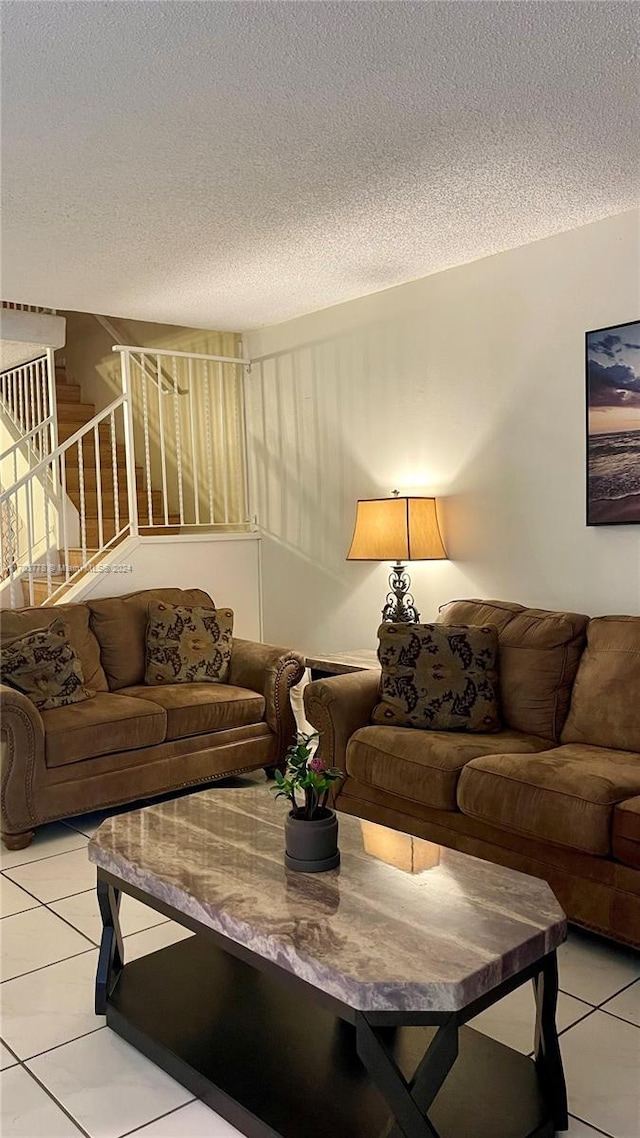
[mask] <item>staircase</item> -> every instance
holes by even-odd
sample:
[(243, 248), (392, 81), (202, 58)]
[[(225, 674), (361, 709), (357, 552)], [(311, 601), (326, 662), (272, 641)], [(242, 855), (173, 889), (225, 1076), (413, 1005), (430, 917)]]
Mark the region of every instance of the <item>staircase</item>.
[(127, 538), (248, 528), (244, 429), (243, 425), (243, 370), (251, 361), (242, 357), (114, 345), (120, 357), (120, 392), (98, 410), (84, 398), (81, 384), (68, 374), (62, 355), (47, 347), (42, 355), (0, 374), (0, 407), (3, 430), (12, 439), (1, 453), (4, 486), (0, 484), (0, 607), (18, 604), (17, 593), (26, 603), (51, 605), (75, 595), (77, 581), (108, 566), (98, 564)]
[[(61, 602), (71, 585), (64, 588), (67, 579), (66, 566), (74, 575), (74, 584), (91, 570), (78, 572), (89, 560), (94, 567), (106, 554), (100, 552), (97, 478), (95, 456), (95, 437), (91, 435), (84, 439), (82, 448), (84, 461), (81, 476), (79, 447), (73, 445), (66, 453), (65, 475), (66, 493), (80, 514), (82, 497), (84, 501), (86, 540), (86, 557), (82, 548), (69, 548), (67, 562), (62, 551), (59, 555), (59, 563), (51, 577), (51, 584), (56, 593), (56, 602)], [(129, 519), (125, 446), (119, 442), (112, 448), (107, 424), (101, 424), (98, 428), (102, 514), (103, 542), (109, 542)], [(65, 361), (56, 359), (55, 374), (58, 442), (63, 443), (93, 419), (97, 409), (93, 403), (83, 402), (81, 386), (67, 375)], [(141, 533), (149, 532), (143, 523), (148, 516), (148, 500), (142, 467), (136, 464), (135, 473)], [(43, 580), (33, 579), (33, 604), (47, 604), (49, 589), (43, 569)], [(156, 518), (162, 509), (162, 493), (158, 490), (152, 490), (152, 507)], [(176, 525), (161, 527), (155, 525), (153, 533), (173, 534), (180, 531)], [(22, 580), (25, 605), (31, 604), (28, 581)], [(171, 515), (168, 522), (179, 524), (179, 517)], [(119, 515), (116, 519), (116, 484)]]

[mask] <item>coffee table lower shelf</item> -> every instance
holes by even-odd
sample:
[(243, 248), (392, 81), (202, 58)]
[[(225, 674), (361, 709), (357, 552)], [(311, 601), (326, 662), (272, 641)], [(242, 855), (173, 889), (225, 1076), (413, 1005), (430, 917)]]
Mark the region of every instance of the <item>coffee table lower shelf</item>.
[[(304, 993), (257, 970), (214, 944), (208, 937), (197, 935), (125, 965), (107, 1002), (107, 1024), (249, 1138), (395, 1138), (402, 1135), (356, 1054), (355, 1029)], [(554, 1132), (533, 1061), (469, 1028), (461, 1028), (459, 1056), (428, 1112), (440, 1138), (553, 1138)], [(385, 1044), (407, 1079), (419, 1063), (436, 1029), (417, 1027), (386, 1028)]]

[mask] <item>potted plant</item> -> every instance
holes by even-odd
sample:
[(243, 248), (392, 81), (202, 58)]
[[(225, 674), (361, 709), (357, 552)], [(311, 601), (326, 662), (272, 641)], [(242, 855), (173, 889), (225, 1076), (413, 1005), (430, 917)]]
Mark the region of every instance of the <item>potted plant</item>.
[[(340, 861), (338, 846), (338, 822), (335, 812), (326, 805), (332, 783), (343, 775), (339, 768), (327, 768), (316, 750), (318, 735), (299, 732), (286, 751), (286, 771), (275, 770), (275, 796), (287, 798), (292, 805), (285, 821), (285, 865), (290, 869), (303, 872), (320, 872), (336, 868)], [(296, 792), (300, 793), (301, 799), (296, 798)]]

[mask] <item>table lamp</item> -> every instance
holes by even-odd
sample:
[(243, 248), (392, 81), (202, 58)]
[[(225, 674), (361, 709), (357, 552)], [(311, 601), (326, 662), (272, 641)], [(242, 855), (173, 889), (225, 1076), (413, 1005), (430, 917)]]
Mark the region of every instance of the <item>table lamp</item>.
[(438, 524), (435, 498), (403, 496), (394, 490), (391, 498), (358, 500), (354, 532), (347, 560), (395, 561), (389, 579), (390, 590), (382, 612), (382, 621), (416, 623), (421, 619), (410, 591), (410, 578), (406, 570), (405, 562), (414, 560), (447, 559)]

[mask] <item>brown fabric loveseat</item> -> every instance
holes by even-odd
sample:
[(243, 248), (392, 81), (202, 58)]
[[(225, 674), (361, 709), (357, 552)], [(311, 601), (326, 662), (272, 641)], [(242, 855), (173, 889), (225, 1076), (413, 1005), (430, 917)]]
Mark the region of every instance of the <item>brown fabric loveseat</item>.
[(371, 725), (371, 715), (378, 698), (379, 672), (363, 672), (314, 681), (305, 690), (306, 714), (321, 736), (322, 756), (347, 773), (336, 785), (336, 808), (548, 880), (572, 922), (640, 947), (640, 617), (611, 616), (592, 619), (578, 614), (548, 612), (497, 601), (453, 601), (440, 610), (438, 621), (456, 625), (494, 625), (499, 632), (499, 665), (502, 730), (494, 734), (467, 734)]
[(288, 693), (303, 674), (303, 658), (294, 651), (234, 638), (228, 683), (187, 683), (145, 687), (145, 634), (149, 601), (158, 600), (174, 604), (214, 608), (213, 600), (203, 590), (168, 588), (54, 607), (3, 611), (1, 629), (2, 642), (10, 641), (59, 617), (64, 620), (69, 638), (82, 664), (86, 687), (96, 693), (85, 701), (40, 712), (27, 697), (8, 685), (0, 685), (0, 741), (2, 752), (2, 837), (9, 849), (22, 848), (32, 840), (36, 827), (46, 822), (203, 783), (232, 774), (280, 764), (296, 728)]

